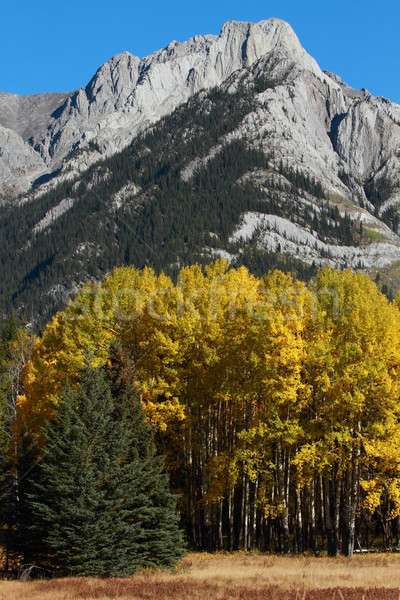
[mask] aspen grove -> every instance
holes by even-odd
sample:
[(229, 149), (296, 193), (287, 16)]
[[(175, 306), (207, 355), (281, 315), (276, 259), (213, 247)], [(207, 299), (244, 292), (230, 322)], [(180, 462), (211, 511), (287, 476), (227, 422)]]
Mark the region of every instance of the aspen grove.
[(256, 278), (245, 268), (231, 269), (223, 259), (204, 267), (199, 265), (182, 268), (176, 282), (150, 269), (118, 268), (102, 283), (86, 286), (64, 311), (57, 314), (33, 344), (31, 356), (22, 369), (13, 434), (13, 447), (22, 449), (25, 431), (40, 440), (42, 425), (51, 415), (68, 379), (72, 387), (89, 350), (94, 366), (106, 364), (112, 344), (117, 341), (133, 362), (145, 415), (169, 476), (172, 489), (177, 495), (181, 523), (190, 548), (209, 550), (260, 549), (287, 553), (326, 550), (334, 556), (341, 552), (348, 556), (379, 541), (387, 548), (400, 543), (400, 313), (396, 302), (390, 302), (367, 276), (348, 270), (341, 272), (326, 267), (307, 285), (278, 270)]

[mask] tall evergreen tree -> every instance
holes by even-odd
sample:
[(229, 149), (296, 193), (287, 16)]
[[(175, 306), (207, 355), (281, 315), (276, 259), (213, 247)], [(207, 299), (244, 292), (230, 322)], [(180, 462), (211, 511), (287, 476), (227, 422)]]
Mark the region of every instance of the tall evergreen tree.
[(144, 420), (133, 362), (119, 345), (115, 345), (110, 351), (110, 359), (106, 368), (114, 402), (114, 421), (122, 424), (129, 436), (129, 460), (141, 465), (141, 476), (139, 481), (139, 470), (135, 488), (130, 498), (131, 517), (141, 522), (141, 531), (137, 540), (139, 547), (137, 554), (140, 564), (155, 567), (171, 567), (182, 557), (184, 545), (182, 533), (178, 526), (178, 518), (176, 514), (176, 498), (169, 490), (169, 476), (163, 473), (163, 457), (156, 454), (156, 447), (152, 439), (150, 426)]
[[(138, 398), (120, 390), (115, 400), (111, 392), (111, 381), (106, 379), (103, 369), (85, 364), (80, 375), (78, 388), (74, 390), (67, 386), (52, 419), (45, 428), (46, 449), (39, 467), (39, 480), (31, 497), (31, 506), (34, 517), (34, 530), (40, 541), (36, 551), (38, 557), (47, 556), (46, 563), (63, 573), (99, 576), (122, 576), (131, 574), (140, 565), (169, 566), (175, 563), (183, 553), (183, 545), (174, 510), (174, 499), (161, 472), (160, 459), (154, 455), (149, 431), (145, 428)], [(137, 433), (141, 443), (135, 442)], [(133, 419), (130, 410), (137, 414)], [(145, 451), (139, 452), (141, 446)]]

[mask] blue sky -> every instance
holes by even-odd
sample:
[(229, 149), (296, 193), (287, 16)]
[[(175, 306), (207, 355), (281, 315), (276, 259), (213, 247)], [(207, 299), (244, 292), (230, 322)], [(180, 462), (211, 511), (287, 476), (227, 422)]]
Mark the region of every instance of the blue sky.
[(357, 88), (366, 87), (372, 94), (385, 96), (400, 103), (400, 0), (374, 1), (325, 2), (321, 0), (205, 0), (201, 1), (165, 0), (70, 0), (0, 0), (0, 90), (12, 93), (29, 94), (53, 91), (71, 91), (87, 83), (101, 64), (117, 53), (127, 50), (140, 57), (167, 45), (172, 39), (183, 41), (196, 34), (219, 33), (222, 24), (228, 20), (257, 21), (271, 17), (281, 18), (289, 22), (297, 34), (302, 44), (323, 68), (337, 73), (352, 86)]

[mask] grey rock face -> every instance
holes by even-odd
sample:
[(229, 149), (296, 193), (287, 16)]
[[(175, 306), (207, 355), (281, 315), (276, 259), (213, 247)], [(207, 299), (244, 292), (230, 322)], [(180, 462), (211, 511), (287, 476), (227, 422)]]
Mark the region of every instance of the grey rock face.
[[(88, 85), (72, 93), (24, 96), (0, 94), (0, 200), (14, 197), (26, 191), (43, 175), (61, 171), (54, 181), (73, 177), (102, 157), (108, 156), (125, 147), (141, 130), (168, 114), (198, 91), (222, 85), (235, 87), (238, 81), (262, 74), (274, 81), (274, 85), (257, 96), (258, 108), (234, 134), (253, 141), (261, 139), (264, 148), (293, 168), (299, 168), (320, 182), (331, 195), (349, 203), (372, 208), (363, 186), (389, 180), (392, 191), (379, 208), (381, 214), (400, 205), (400, 107), (386, 99), (373, 97), (365, 90), (354, 90), (331, 72), (322, 72), (313, 58), (306, 53), (289, 24), (276, 18), (256, 23), (230, 21), (223, 26), (220, 35), (196, 36), (183, 43), (174, 42), (141, 60), (127, 52), (117, 55), (100, 67)], [(196, 165), (189, 165), (183, 176), (189, 177)], [(76, 149), (84, 150), (78, 155), (69, 156)], [(50, 181), (35, 192), (48, 189)]]
[(41, 137), (45, 136), (48, 124), (51, 118), (55, 115), (57, 110), (71, 94), (69, 93), (52, 93), (22, 96), (0, 92), (0, 122), (2, 126), (12, 130), (22, 137), (23, 141), (28, 141), (32, 136)]
[[(59, 167), (67, 152), (74, 148), (84, 146), (89, 141), (95, 139), (105, 154), (110, 154), (124, 147), (142, 128), (167, 114), (197, 91), (219, 85), (236, 70), (249, 66), (274, 47), (286, 42), (302, 59), (305, 54), (292, 30), (284, 22), (273, 20), (258, 24), (231, 22), (224, 24), (220, 36), (197, 36), (183, 43), (171, 42), (167, 47), (140, 60), (127, 52), (114, 57), (99, 69), (89, 84), (76, 92), (66, 101), (59, 115), (49, 123), (49, 130), (44, 138), (35, 140), (45, 161), (54, 168)], [(278, 34), (281, 29), (284, 40)]]
[[(315, 61), (304, 51), (289, 24), (277, 19), (271, 19), (258, 23), (228, 22), (222, 28), (220, 35), (197, 36), (181, 44), (173, 41), (167, 47), (140, 60), (126, 51), (101, 66), (87, 86), (72, 93), (60, 94), (44, 94), (24, 97), (8, 94), (0, 94), (0, 125), (16, 134), (33, 149), (37, 157), (37, 169), (33, 169), (31, 149), (26, 146), (27, 171), (21, 176), (22, 145), (14, 163), (9, 159), (7, 168), (2, 168), (1, 184), (18, 192), (28, 190), (33, 181), (45, 172), (50, 173), (63, 166), (66, 156), (77, 148), (87, 147), (90, 141), (96, 141), (104, 155), (109, 155), (127, 145), (140, 130), (167, 114), (199, 90), (219, 85), (237, 70), (250, 66), (260, 58), (273, 51), (282, 52), (303, 69), (325, 78)], [(92, 162), (86, 157), (86, 166)]]
[(13, 130), (0, 126), (0, 201), (9, 199), (14, 197), (22, 191), (26, 191), (29, 187), (29, 182), (40, 174), (45, 172), (46, 166), (39, 154), (15, 132)]

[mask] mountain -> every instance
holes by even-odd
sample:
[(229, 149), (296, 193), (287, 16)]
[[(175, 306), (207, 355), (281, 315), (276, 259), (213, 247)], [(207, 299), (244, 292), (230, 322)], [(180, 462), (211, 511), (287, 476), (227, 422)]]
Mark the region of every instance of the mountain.
[[(218, 86), (237, 70), (249, 66), (267, 53), (284, 47), (298, 63), (318, 73), (318, 67), (303, 49), (289, 25), (275, 18), (256, 24), (252, 23), (228, 22), (223, 26), (220, 35), (197, 36), (181, 44), (173, 41), (165, 48), (141, 60), (127, 52), (115, 56), (100, 68), (87, 86), (69, 94), (46, 94), (22, 97), (8, 94), (0, 94), (0, 125), (18, 135), (19, 139), (12, 140), (16, 155), (15, 160), (5, 155), (1, 169), (4, 194), (11, 189), (25, 191), (42, 175), (58, 172), (70, 152), (79, 148), (88, 148), (90, 141), (95, 139), (103, 155), (110, 155), (126, 146), (140, 130), (169, 113), (199, 90)], [(21, 178), (22, 161), (20, 155), (26, 151), (27, 169)], [(95, 153), (85, 163), (95, 161), (99, 156)], [(0, 147), (7, 146), (11, 140), (5, 140)], [(16, 184), (14, 177), (17, 172), (19, 176)], [(36, 161), (31, 158), (34, 150)]]
[(320, 264), (364, 269), (396, 291), (400, 256), (399, 218), (400, 188), (400, 106), (384, 98), (350, 88), (336, 74), (321, 71), (314, 59), (305, 52), (289, 24), (275, 18), (257, 23), (227, 22), (219, 35), (197, 36), (181, 44), (175, 42), (141, 60), (125, 51), (101, 67), (87, 86), (72, 93), (20, 97), (0, 94), (0, 170), (3, 204), (0, 210), (0, 258), (4, 275), (0, 287), (0, 306), (7, 311), (11, 305), (43, 317), (61, 306), (67, 297), (85, 280), (101, 277), (114, 266), (129, 263), (141, 267), (147, 264), (173, 272), (182, 264), (225, 256), (234, 264), (245, 264), (255, 271), (275, 266), (296, 271), (301, 276), (309, 278)]

